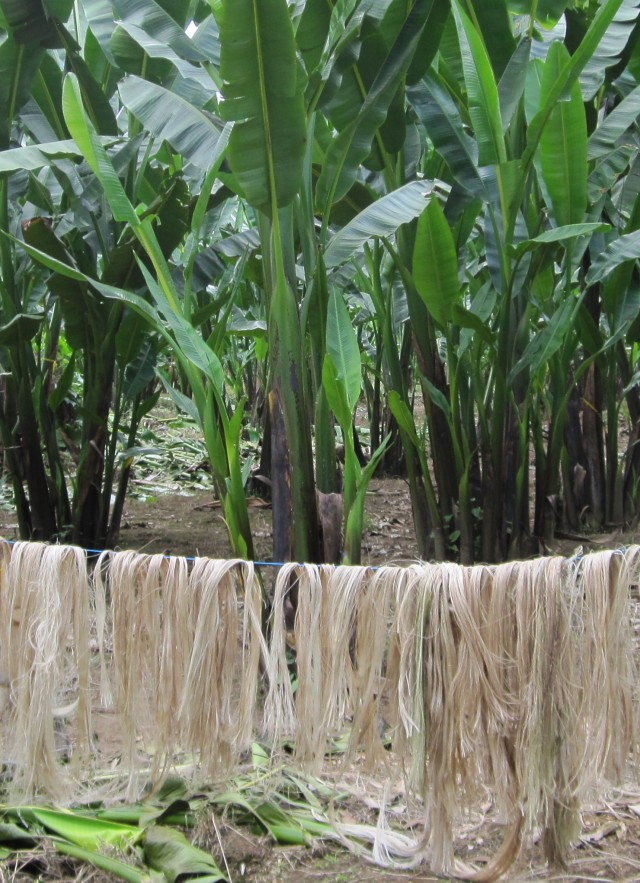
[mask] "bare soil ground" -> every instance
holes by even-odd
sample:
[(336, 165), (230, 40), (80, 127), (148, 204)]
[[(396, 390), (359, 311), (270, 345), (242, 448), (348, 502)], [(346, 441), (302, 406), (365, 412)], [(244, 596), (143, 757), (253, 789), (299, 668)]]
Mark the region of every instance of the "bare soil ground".
[[(261, 883), (319, 883), (323, 881), (427, 881), (439, 880), (425, 868), (406, 871), (379, 868), (333, 844), (320, 844), (315, 847), (276, 847), (265, 837), (228, 825), (223, 818), (204, 822), (196, 832), (199, 844), (209, 849), (232, 881), (246, 880)], [(640, 881), (640, 785), (611, 795), (601, 795), (583, 814), (583, 831), (580, 840), (573, 847), (567, 869), (547, 868), (541, 844), (535, 838), (525, 846), (517, 866), (510, 871), (506, 879), (513, 881), (553, 880), (558, 881)], [(231, 555), (222, 513), (209, 491), (199, 491), (190, 495), (170, 494), (156, 496), (153, 500), (130, 499), (126, 506), (119, 547), (152, 553), (223, 558)], [(417, 558), (407, 488), (402, 480), (373, 480), (368, 493), (362, 563), (373, 564), (406, 562)], [(0, 883), (12, 880), (109, 880), (103, 873), (64, 862), (52, 855), (50, 860), (24, 868), (21, 863), (0, 863)], [(503, 826), (488, 819), (467, 819), (459, 831), (458, 852), (466, 861), (484, 862), (494, 854), (502, 839)], [(270, 557), (271, 510), (257, 500), (250, 509), (258, 555), (266, 562)], [(349, 810), (355, 821), (376, 825), (380, 803), (362, 778), (362, 795), (354, 795)], [(0, 510), (0, 534), (9, 539), (17, 539), (15, 520), (9, 512)], [(552, 551), (572, 555), (582, 543), (564, 540)], [(635, 537), (618, 538), (617, 542), (634, 542)], [(598, 538), (594, 538), (594, 548), (603, 548)]]

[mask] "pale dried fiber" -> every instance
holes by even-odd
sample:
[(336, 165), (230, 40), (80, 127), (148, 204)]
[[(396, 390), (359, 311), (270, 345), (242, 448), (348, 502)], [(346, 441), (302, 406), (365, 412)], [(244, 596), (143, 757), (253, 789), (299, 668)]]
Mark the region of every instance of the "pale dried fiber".
[(263, 728), (265, 735), (275, 746), (285, 740), (295, 737), (296, 721), (294, 695), (288, 664), (288, 640), (285, 616), (285, 606), (291, 590), (298, 578), (298, 564), (286, 564), (280, 568), (275, 581), (269, 626), (270, 643), (268, 656), (270, 676), (264, 705)]
[(327, 567), (321, 568), (321, 577), (325, 591), (324, 595), (326, 608), (323, 622), (326, 630), (326, 655), (322, 675), (324, 686), (322, 703), (323, 725), (330, 737), (339, 737), (343, 735), (353, 717), (354, 677), (354, 645), (358, 599), (364, 584), (371, 576), (371, 570), (363, 567)]
[(297, 677), (298, 682), (295, 703), (296, 724), (295, 729), (295, 756), (298, 763), (309, 770), (318, 770), (323, 760), (326, 748), (327, 732), (322, 711), (324, 707), (324, 672), (327, 662), (327, 626), (325, 595), (319, 569), (310, 565), (301, 565), (296, 572), (298, 602), (294, 625), (294, 640), (296, 649)]
[(352, 757), (356, 749), (362, 750), (367, 765), (371, 770), (386, 760), (386, 753), (382, 742), (384, 719), (380, 712), (383, 698), (386, 693), (385, 666), (390, 622), (391, 604), (394, 595), (397, 576), (397, 568), (386, 567), (367, 574), (367, 579), (363, 581), (357, 596), (355, 624), (354, 672), (353, 681), (353, 718), (347, 758)]
[[(579, 809), (594, 791), (621, 780), (637, 741), (638, 687), (631, 646), (629, 587), (640, 578), (640, 549), (474, 567), (445, 563), (379, 568), (286, 564), (276, 578), (267, 640), (262, 635), (263, 589), (253, 564), (237, 561), (188, 560), (127, 552), (102, 554), (88, 582), (83, 552), (65, 547), (0, 543), (0, 689), (4, 683), (3, 758), (14, 764), (13, 791), (22, 795), (67, 794), (75, 776), (96, 774), (114, 761), (136, 797), (143, 778), (158, 781), (171, 766), (189, 757), (199, 778), (231, 774), (257, 731), (266, 734), (275, 749), (293, 746), (292, 762), (318, 772), (334, 740), (349, 733), (348, 759), (388, 775), (399, 767), (424, 805), (425, 825), (417, 838), (402, 837), (388, 827), (383, 806), (379, 825), (370, 832), (376, 859), (409, 866), (428, 859), (435, 871), (488, 882), (509, 870), (526, 833), (541, 831), (549, 860), (561, 863), (580, 823)], [(491, 863), (478, 870), (465, 864), (455, 855), (453, 832), (460, 819), (486, 805), (488, 794), (505, 829), (504, 844)], [(90, 760), (90, 697), (96, 711), (114, 718), (119, 736), (116, 756), (96, 741)], [(56, 721), (62, 707), (69, 724), (71, 764), (60, 764), (56, 751)], [(287, 626), (285, 607), (294, 588), (298, 597), (295, 621)], [(89, 639), (93, 640), (94, 685), (90, 685)], [(263, 679), (267, 691), (261, 707), (257, 700)]]
[(197, 754), (206, 775), (227, 775), (238, 762), (241, 751), (249, 747), (256, 703), (261, 646), (259, 605), (260, 591), (253, 565), (249, 562), (196, 559), (189, 580), (189, 593), (193, 631), (193, 640), (185, 649), (190, 651), (179, 710), (180, 725), (185, 747)]
[[(21, 542), (13, 546), (8, 564), (4, 549), (2, 573), (3, 654), (8, 680), (8, 711), (6, 715), (5, 746), (7, 758), (15, 767), (10, 791), (13, 799), (20, 801), (42, 794), (63, 797), (70, 792), (73, 778), (88, 761), (90, 741), (89, 652), (90, 625), (85, 552), (74, 547)], [(65, 755), (66, 764), (59, 763), (57, 743), (64, 739), (69, 741), (59, 746)], [(67, 721), (73, 721), (73, 740), (65, 731)]]
[(108, 585), (110, 598), (113, 657), (114, 703), (120, 721), (122, 740), (123, 764), (129, 775), (128, 795), (133, 795), (137, 787), (137, 777), (140, 767), (145, 760), (138, 744), (138, 736), (148, 743), (154, 734), (156, 690), (160, 688), (157, 680), (161, 640), (161, 611), (162, 597), (158, 581), (163, 556), (149, 556), (127, 551), (112, 553), (108, 560)]
[(3, 725), (8, 719), (10, 708), (10, 649), (12, 641), (13, 622), (9, 612), (9, 583), (7, 577), (7, 570), (10, 562), (12, 545), (4, 540), (0, 540), (0, 723), (0, 761), (7, 756), (6, 734), (7, 727)]

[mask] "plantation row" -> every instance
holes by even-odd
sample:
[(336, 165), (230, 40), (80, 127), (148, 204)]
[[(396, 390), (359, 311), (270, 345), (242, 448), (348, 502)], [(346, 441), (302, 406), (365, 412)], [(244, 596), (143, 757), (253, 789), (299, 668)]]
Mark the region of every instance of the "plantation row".
[(418, 552), (424, 558), (495, 561), (534, 553), (560, 529), (573, 531), (634, 524), (640, 513), (639, 281), (640, 233), (640, 0), (260, 0), (0, 0), (0, 429), (6, 480), (10, 483), (22, 538), (60, 539), (96, 549), (115, 545), (143, 421), (164, 393), (199, 426), (235, 555), (255, 558), (245, 495), (252, 464), (243, 441), (261, 437), (259, 473), (271, 483), (274, 560), (321, 561), (324, 502), (340, 492), (344, 517), (342, 561), (359, 562), (366, 487), (375, 470), (407, 476)]

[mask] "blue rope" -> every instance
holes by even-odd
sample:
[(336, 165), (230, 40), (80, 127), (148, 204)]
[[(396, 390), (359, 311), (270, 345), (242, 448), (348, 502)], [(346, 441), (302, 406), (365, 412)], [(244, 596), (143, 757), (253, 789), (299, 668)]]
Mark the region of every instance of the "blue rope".
[[(259, 561), (249, 561), (245, 563), (251, 563), (255, 566), (266, 567), (283, 567), (287, 564), (294, 564), (294, 562), (283, 562)], [(101, 550), (88, 548), (83, 550), (90, 555), (101, 555), (104, 553), (115, 553), (117, 550)], [(187, 561), (192, 562), (199, 560), (196, 556), (179, 556), (163, 554), (163, 558), (167, 560), (173, 557), (180, 557)], [(19, 542), (26, 542), (21, 540), (10, 540), (1, 538), (10, 545), (14, 545)], [(57, 545), (55, 544), (50, 544), (45, 541), (39, 541), (37, 540), (32, 542), (40, 543), (44, 545)], [(300, 562), (295, 562), (295, 566), (305, 566)], [(136, 554), (151, 554), (149, 553), (140, 552)], [(68, 545), (66, 544), (56, 544), (59, 545)]]

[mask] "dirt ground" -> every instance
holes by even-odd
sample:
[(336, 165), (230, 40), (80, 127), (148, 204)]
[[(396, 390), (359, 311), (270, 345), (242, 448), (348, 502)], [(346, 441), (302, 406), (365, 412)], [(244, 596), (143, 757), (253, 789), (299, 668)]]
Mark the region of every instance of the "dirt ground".
[[(215, 557), (228, 557), (231, 553), (223, 513), (209, 491), (200, 491), (191, 496), (170, 495), (157, 497), (151, 502), (132, 499), (126, 504), (120, 538), (120, 548), (132, 548), (149, 553), (163, 551), (176, 555)], [(362, 547), (362, 564), (396, 563), (416, 558), (416, 546), (406, 483), (401, 480), (373, 480), (367, 495), (364, 537)], [(255, 497), (250, 501), (250, 515), (257, 554), (260, 560), (269, 561), (271, 556), (271, 507)]]
[[(258, 883), (302, 883), (375, 881), (437, 881), (425, 868), (408, 871), (381, 869), (333, 844), (320, 844), (315, 847), (279, 847), (245, 829), (235, 829), (219, 819), (198, 833), (200, 844), (210, 850), (232, 881), (246, 880)], [(598, 799), (597, 803), (583, 811), (583, 835), (573, 847), (567, 869), (551, 869), (546, 866), (541, 844), (535, 839), (526, 843), (518, 863), (504, 878), (513, 881), (553, 880), (558, 881), (640, 881), (640, 785)], [(159, 495), (150, 500), (130, 499), (126, 504), (119, 547), (149, 553), (225, 558), (231, 554), (222, 512), (212, 500), (211, 491), (199, 491), (188, 496), (173, 494)], [(365, 564), (408, 562), (417, 557), (406, 484), (400, 480), (374, 480), (368, 492), (362, 557)], [(471, 819), (460, 829), (456, 851), (466, 860), (481, 863), (493, 855), (501, 842), (503, 829), (493, 821)], [(270, 556), (271, 510), (258, 500), (251, 507), (251, 518), (258, 555), (267, 562)], [(104, 873), (52, 864), (49, 872), (37, 872), (36, 880), (106, 880)], [(353, 813), (356, 821), (376, 825), (379, 806), (364, 789), (360, 800), (353, 798)], [(0, 881), (35, 879), (14, 865), (0, 865)], [(9, 511), (0, 512), (0, 533), (8, 539), (17, 539), (15, 522)], [(570, 555), (583, 543), (565, 539), (554, 551)], [(596, 538), (594, 547), (602, 547)]]

